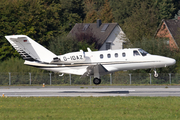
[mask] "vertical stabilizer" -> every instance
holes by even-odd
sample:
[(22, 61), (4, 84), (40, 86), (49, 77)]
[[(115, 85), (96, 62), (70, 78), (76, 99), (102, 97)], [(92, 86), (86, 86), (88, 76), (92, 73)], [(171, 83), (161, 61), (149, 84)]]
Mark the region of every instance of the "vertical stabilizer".
[(33, 61), (38, 61), (50, 63), (56, 55), (44, 47), (27, 36), (25, 35), (12, 35), (8, 36), (5, 36), (5, 37), (10, 43), (17, 51), (22, 57), (24, 60)]

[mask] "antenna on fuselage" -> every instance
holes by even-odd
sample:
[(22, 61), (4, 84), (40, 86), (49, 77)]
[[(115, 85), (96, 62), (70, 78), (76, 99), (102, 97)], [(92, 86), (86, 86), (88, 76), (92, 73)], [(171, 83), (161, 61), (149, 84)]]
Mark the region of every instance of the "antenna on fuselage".
[(90, 48), (87, 48), (88, 52), (92, 52)]

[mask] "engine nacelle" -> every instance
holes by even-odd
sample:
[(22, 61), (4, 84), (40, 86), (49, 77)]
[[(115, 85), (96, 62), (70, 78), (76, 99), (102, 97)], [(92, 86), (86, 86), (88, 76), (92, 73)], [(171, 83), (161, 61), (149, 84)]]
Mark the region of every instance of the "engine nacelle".
[(81, 49), (80, 52), (76, 52), (68, 53), (57, 57), (61, 59), (59, 60), (62, 62), (69, 62), (76, 63), (80, 62), (85, 61), (85, 55), (83, 51)]

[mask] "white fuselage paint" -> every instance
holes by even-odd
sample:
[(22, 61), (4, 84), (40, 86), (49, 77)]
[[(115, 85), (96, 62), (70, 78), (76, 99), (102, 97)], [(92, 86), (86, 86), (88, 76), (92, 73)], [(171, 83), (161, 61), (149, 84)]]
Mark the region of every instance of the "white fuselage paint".
[[(61, 57), (65, 55), (61, 55), (57, 57), (62, 61), (49, 63), (46, 64), (38, 62), (25, 61), (25, 63), (24, 64), (36, 67), (38, 67), (45, 70), (62, 73), (71, 74), (82, 75), (87, 71), (87, 67), (93, 65), (99, 64), (104, 65), (102, 66), (109, 71), (106, 73), (105, 74), (117, 71), (124, 70), (146, 69), (152, 68), (157, 68), (164, 67), (172, 65), (176, 63), (176, 60), (166, 57), (156, 55), (146, 54), (144, 57), (138, 50), (138, 48), (133, 48), (135, 49), (124, 49), (118, 50), (98, 51), (94, 51), (84, 52), (83, 60), (73, 59), (75, 60), (66, 61), (62, 60), (63, 58)], [(140, 53), (139, 54), (138, 56), (133, 55), (133, 51), (136, 50)], [(100, 58), (100, 56), (102, 57), (103, 55), (103, 58)], [(82, 50), (81, 53), (82, 55)], [(125, 53), (125, 57), (124, 55)]]

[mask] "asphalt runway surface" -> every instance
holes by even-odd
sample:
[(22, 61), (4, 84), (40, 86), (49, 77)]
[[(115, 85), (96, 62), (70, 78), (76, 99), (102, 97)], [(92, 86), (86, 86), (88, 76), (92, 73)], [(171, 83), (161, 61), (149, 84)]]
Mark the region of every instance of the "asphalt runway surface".
[(79, 97), (77, 96), (84, 97), (94, 97), (113, 96), (144, 96), (157, 97), (176, 96), (180, 96), (180, 86), (44, 86), (46, 87), (38, 86), (3, 86), (1, 87), (0, 88), (0, 94), (2, 97), (3, 93), (5, 97)]

